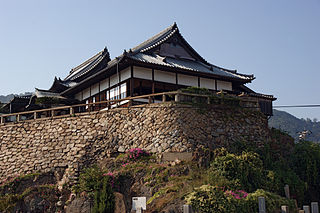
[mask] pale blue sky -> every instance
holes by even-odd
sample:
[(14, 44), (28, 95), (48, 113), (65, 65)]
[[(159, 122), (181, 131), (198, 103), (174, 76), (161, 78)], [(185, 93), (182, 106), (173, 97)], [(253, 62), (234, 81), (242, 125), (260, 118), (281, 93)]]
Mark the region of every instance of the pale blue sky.
[[(81, 63), (107, 46), (113, 58), (122, 53), (123, 49), (129, 49), (159, 32), (176, 21), (181, 32), (186, 39), (205, 59), (214, 64), (232, 69), (237, 69), (239, 73), (254, 74), (257, 79), (247, 86), (258, 92), (275, 95), (278, 99), (274, 105), (311, 104), (320, 104), (320, 0), (233, 0), (182, 1), (166, 0), (158, 1), (146, 0), (124, 1), (66, 0), (0, 0), (0, 94), (18, 93), (28, 91), (34, 91), (35, 87), (47, 89), (51, 86), (54, 76), (65, 77), (71, 68)], [(312, 109), (288, 109), (287, 111), (299, 117), (320, 118), (320, 108)]]

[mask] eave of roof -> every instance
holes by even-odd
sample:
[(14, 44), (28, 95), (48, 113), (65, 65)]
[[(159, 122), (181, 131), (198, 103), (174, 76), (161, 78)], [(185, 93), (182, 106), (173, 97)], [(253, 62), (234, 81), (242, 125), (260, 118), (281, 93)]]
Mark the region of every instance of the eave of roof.
[(81, 64), (71, 70), (69, 74), (64, 80), (65, 81), (73, 81), (82, 76), (86, 74), (96, 67), (102, 60), (106, 58), (109, 60), (110, 60), (109, 52), (108, 51), (106, 47), (105, 49), (101, 51)]

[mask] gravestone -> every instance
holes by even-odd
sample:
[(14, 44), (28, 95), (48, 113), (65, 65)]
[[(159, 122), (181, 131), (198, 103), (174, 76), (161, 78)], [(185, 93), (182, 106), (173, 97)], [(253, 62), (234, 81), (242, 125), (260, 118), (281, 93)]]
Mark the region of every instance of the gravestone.
[(189, 205), (183, 205), (183, 213), (192, 213), (193, 212), (191, 206)]
[(318, 202), (312, 202), (311, 205), (311, 213), (319, 213), (319, 211)]
[(132, 197), (132, 210), (140, 213), (144, 210), (146, 210), (146, 197)]
[(263, 197), (258, 197), (258, 203), (259, 209), (259, 213), (266, 213), (265, 200), (265, 198)]
[(290, 199), (290, 194), (289, 185), (285, 185), (284, 189), (286, 198)]
[(310, 206), (306, 205), (305, 206), (304, 204), (303, 209), (305, 213), (310, 213)]
[(289, 207), (287, 206), (281, 206), (281, 213), (289, 213)]

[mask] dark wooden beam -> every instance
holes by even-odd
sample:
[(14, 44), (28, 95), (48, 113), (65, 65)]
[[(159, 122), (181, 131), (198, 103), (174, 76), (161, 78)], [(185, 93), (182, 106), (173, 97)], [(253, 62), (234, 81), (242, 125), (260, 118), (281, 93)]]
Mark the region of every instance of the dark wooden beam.
[(155, 88), (154, 75), (154, 69), (152, 69), (152, 93), (155, 93)]
[(130, 96), (133, 97), (134, 82), (133, 73), (133, 66), (131, 66), (131, 71), (130, 86)]
[(215, 80), (215, 89), (217, 92), (217, 80)]

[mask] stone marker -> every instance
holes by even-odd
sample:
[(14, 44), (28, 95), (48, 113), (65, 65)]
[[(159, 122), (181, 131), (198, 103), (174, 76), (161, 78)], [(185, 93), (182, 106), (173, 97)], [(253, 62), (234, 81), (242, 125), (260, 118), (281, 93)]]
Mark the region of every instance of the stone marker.
[(259, 212), (260, 213), (266, 213), (265, 200), (265, 198), (263, 197), (258, 197)]
[(190, 205), (183, 205), (183, 213), (192, 213), (192, 209)]
[(146, 197), (132, 197), (132, 210), (138, 212), (136, 213), (140, 213), (144, 210), (146, 210)]
[(310, 206), (306, 205), (305, 206), (304, 204), (303, 209), (305, 213), (310, 213)]
[(297, 213), (305, 213), (305, 211), (303, 210), (299, 210), (299, 212)]
[(289, 185), (285, 185), (284, 189), (286, 198), (290, 199), (290, 194)]
[(311, 202), (311, 213), (319, 213), (319, 211), (318, 202)]
[(281, 213), (289, 213), (289, 207), (287, 206), (281, 206)]

